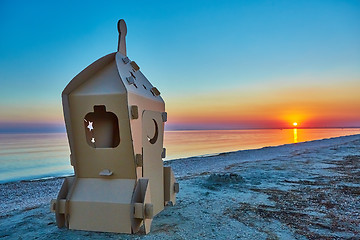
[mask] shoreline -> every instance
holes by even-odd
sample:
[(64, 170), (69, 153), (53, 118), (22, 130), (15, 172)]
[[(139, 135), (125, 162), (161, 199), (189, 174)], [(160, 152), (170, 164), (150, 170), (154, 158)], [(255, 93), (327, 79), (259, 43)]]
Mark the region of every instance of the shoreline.
[[(247, 149), (230, 151), (215, 153), (208, 154), (204, 154), (193, 156), (181, 158), (171, 159), (167, 160), (163, 160), (164, 164), (168, 162), (179, 161), (186, 161), (190, 159), (201, 159), (211, 157), (216, 157), (216, 156), (245, 151), (261, 150), (262, 149), (278, 147), (287, 146), (298, 145), (296, 144), (312, 143), (314, 142), (335, 139), (347, 137), (360, 136), (360, 134), (354, 134), (352, 135), (347, 135), (343, 136), (326, 138), (314, 140), (295, 143), (282, 144), (278, 145), (270, 146), (266, 146), (259, 148), (251, 148)], [(62, 179), (66, 177), (73, 176), (73, 174), (66, 175), (65, 173), (65, 175), (53, 176), (46, 176), (37, 178), (29, 179), (18, 179), (13, 181), (1, 182), (0, 181), (0, 186), (6, 184), (10, 183), (25, 182), (29, 182), (40, 181), (50, 179), (55, 179), (60, 178)]]
[(55, 218), (48, 208), (50, 200), (56, 197), (64, 177), (48, 179), (20, 181), (1, 184), (0, 201), (0, 239), (16, 239), (20, 236), (32, 239), (36, 237), (43, 239), (51, 238), (70, 239), (88, 238), (95, 239), (160, 239), (172, 237), (178, 239), (197, 239), (201, 238), (214, 239), (272, 239), (357, 238), (360, 233), (360, 197), (360, 134), (256, 149), (222, 153), (216, 156), (196, 157), (167, 161), (163, 164), (171, 166), (180, 185), (180, 191), (177, 197), (177, 205), (168, 207), (154, 218), (151, 234), (145, 235), (137, 234), (133, 235), (74, 231), (56, 228)]
[[(337, 129), (333, 130), (320, 129), (300, 129), (296, 132), (294, 129), (278, 130), (269, 129), (265, 130), (259, 130), (201, 131), (202, 133), (196, 131), (190, 132), (182, 131), (165, 133), (164, 145), (167, 149), (167, 155), (164, 161), (171, 161), (177, 159), (185, 159), (189, 157), (204, 157), (216, 155), (226, 152), (253, 149), (258, 149), (265, 146), (279, 146), (285, 144), (291, 144), (295, 142), (301, 142), (334, 137), (360, 134), (360, 129), (350, 130)], [(69, 175), (74, 174), (72, 166), (69, 163), (69, 149), (66, 134), (51, 134), (46, 137), (38, 134), (31, 134), (27, 136), (19, 136), (15, 134), (7, 137), (0, 137), (0, 183), (13, 182), (24, 180), (29, 180)]]

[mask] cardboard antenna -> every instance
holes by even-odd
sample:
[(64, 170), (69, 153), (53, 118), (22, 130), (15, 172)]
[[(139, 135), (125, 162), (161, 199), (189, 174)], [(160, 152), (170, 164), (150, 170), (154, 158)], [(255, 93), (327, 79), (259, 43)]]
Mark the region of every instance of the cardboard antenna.
[(119, 42), (118, 40), (118, 49), (117, 51), (121, 53), (126, 56), (127, 56), (126, 49), (126, 39), (125, 39), (127, 32), (127, 27), (125, 21), (122, 19), (121, 18), (118, 22)]

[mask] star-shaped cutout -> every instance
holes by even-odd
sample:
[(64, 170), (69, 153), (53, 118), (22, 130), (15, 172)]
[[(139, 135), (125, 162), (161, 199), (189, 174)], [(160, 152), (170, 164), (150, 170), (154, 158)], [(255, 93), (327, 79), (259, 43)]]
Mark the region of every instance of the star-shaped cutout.
[(92, 131), (94, 129), (93, 126), (93, 122), (89, 121), (87, 128), (90, 130), (88, 131)]

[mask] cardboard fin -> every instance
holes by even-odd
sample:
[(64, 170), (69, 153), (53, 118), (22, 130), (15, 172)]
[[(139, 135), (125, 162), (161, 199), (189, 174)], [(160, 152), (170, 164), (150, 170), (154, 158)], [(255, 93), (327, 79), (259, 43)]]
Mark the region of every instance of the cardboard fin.
[(132, 218), (132, 232), (135, 233), (139, 231), (141, 225), (144, 225), (145, 233), (149, 233), (150, 231), (152, 221), (153, 217), (153, 205), (151, 202), (151, 195), (150, 190), (149, 179), (140, 178), (137, 183), (134, 192), (132, 199), (132, 204), (134, 208)]
[(61, 228), (66, 226), (66, 199), (74, 182), (74, 177), (68, 177), (66, 178), (65, 178), (63, 183), (56, 200), (52, 200), (51, 203), (51, 211), (55, 212), (57, 227)]
[(164, 204), (165, 206), (168, 202), (172, 202), (173, 205), (177, 204), (176, 203), (176, 194), (179, 190), (179, 185), (176, 181), (172, 170), (171, 167), (164, 167)]

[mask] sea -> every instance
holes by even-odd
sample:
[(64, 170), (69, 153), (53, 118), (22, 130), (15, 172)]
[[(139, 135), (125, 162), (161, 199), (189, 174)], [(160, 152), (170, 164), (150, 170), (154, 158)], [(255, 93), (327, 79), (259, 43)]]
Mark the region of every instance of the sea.
[[(166, 131), (164, 137), (164, 145), (167, 155), (164, 161), (192, 157), (200, 157), (219, 154), (218, 153), (249, 149), (255, 149), (270, 146), (282, 145), (335, 137), (360, 134), (360, 128), (337, 128), (315, 129), (267, 129), (245, 130), (212, 130), (190, 131)], [(74, 174), (69, 158), (70, 152), (66, 133), (32, 133), (30, 134), (0, 134), (0, 183), (2, 183), (25, 180), (31, 180), (66, 176)]]

